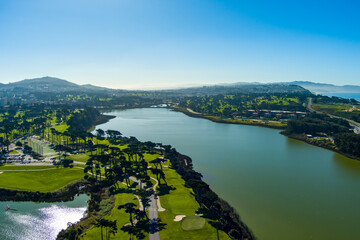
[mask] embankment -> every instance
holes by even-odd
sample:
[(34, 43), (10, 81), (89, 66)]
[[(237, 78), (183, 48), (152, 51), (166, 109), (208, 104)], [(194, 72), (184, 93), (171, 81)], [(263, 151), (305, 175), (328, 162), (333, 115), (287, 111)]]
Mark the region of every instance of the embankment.
[(285, 129), (286, 126), (270, 124), (258, 121), (260, 122), (241, 121), (236, 119), (222, 118), (214, 116), (206, 115), (200, 113), (192, 112), (184, 108), (176, 107), (172, 106), (171, 109), (175, 111), (181, 112), (188, 116), (196, 118), (200, 118), (207, 119), (214, 122), (219, 123), (237, 124), (242, 125), (247, 125), (263, 127), (277, 129)]

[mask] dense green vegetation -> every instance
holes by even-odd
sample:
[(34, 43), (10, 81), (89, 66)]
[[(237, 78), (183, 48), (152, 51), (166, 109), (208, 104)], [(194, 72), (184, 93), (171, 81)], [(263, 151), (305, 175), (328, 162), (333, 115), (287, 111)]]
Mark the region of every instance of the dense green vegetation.
[[(343, 119), (330, 117), (325, 114), (321, 114), (313, 113), (308, 116), (304, 118), (295, 120), (289, 120), (287, 128), (284, 133), (287, 135), (297, 135), (301, 138), (306, 139), (312, 143), (334, 150), (336, 150), (354, 157), (359, 158), (360, 156), (359, 148), (360, 144), (360, 139), (359, 135), (354, 133), (351, 128), (348, 121)], [(307, 136), (305, 136), (309, 134), (312, 136)]]
[(295, 111), (306, 111), (302, 104), (306, 99), (306, 95), (296, 94), (234, 94), (230, 95), (220, 95), (204, 97), (193, 97), (186, 99), (181, 99), (178, 106), (185, 108), (189, 108), (196, 112), (212, 115), (229, 117), (236, 116), (245, 116), (249, 117), (247, 110), (272, 110)]
[(340, 133), (336, 135), (335, 136), (335, 143), (338, 148), (343, 152), (357, 157), (360, 158), (360, 135), (352, 133), (353, 132), (350, 132), (346, 133)]
[(337, 118), (332, 118), (324, 114), (319, 114), (313, 113), (308, 116), (301, 119), (296, 119), (288, 121), (287, 132), (292, 133), (304, 133), (311, 134), (315, 135), (319, 133), (324, 133), (328, 134), (332, 136), (335, 134), (343, 132), (348, 132), (350, 128), (349, 123), (345, 120)]

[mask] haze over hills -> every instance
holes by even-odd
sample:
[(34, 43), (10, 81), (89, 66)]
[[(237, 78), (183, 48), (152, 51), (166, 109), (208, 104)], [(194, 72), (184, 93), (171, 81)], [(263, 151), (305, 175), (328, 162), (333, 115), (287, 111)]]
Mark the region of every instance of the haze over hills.
[(150, 93), (159, 93), (162, 95), (170, 95), (174, 97), (189, 96), (198, 96), (222, 94), (235, 93), (282, 93), (286, 92), (291, 93), (299, 93), (310, 94), (309, 90), (313, 93), (340, 92), (346, 93), (347, 92), (355, 93), (360, 92), (360, 86), (350, 85), (339, 86), (331, 84), (317, 83), (306, 81), (299, 81), (275, 83), (244, 82), (232, 83), (228, 83), (213, 85), (163, 90), (128, 90), (114, 89), (96, 86), (89, 84), (79, 85), (66, 80), (53, 77), (40, 77), (42, 78), (27, 79), (16, 82), (5, 84), (0, 83), (0, 92), (9, 94), (13, 93), (19, 95), (24, 95), (32, 93), (52, 93), (50, 92), (59, 93), (73, 92), (88, 93), (100, 93), (121, 95), (123, 94), (127, 95), (135, 92)]
[(26, 79), (21, 81), (0, 85), (0, 91), (9, 93), (11, 92), (19, 94), (29, 93), (44, 92), (48, 93), (51, 92), (93, 92), (112, 93), (117, 94), (122, 93), (145, 92), (155, 92), (165, 94), (170, 94), (176, 96), (208, 95), (234, 93), (276, 93), (289, 92), (308, 93), (308, 91), (301, 87), (294, 85), (279, 83), (266, 84), (258, 83), (244, 83), (226, 84), (206, 86), (176, 89), (162, 90), (143, 91), (113, 89), (95, 86), (89, 84), (83, 85), (79, 85), (62, 79), (51, 77), (41, 77), (43, 78)]

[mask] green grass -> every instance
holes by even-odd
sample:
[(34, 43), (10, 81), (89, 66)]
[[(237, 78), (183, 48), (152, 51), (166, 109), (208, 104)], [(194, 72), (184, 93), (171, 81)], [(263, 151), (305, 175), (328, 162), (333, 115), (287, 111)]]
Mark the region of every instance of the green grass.
[[(138, 202), (134, 195), (132, 194), (126, 193), (116, 194), (116, 200), (115, 205), (109, 216), (105, 218), (112, 221), (116, 220), (117, 222), (117, 226), (118, 230), (114, 237), (112, 235), (110, 239), (129, 239), (129, 235), (126, 233), (120, 230), (122, 226), (123, 226), (128, 223), (130, 223), (129, 219), (129, 215), (127, 212), (126, 214), (124, 209), (119, 210), (118, 207), (120, 205), (131, 202), (136, 204), (138, 207)], [(85, 232), (82, 236), (82, 239), (91, 240), (96, 240), (100, 239), (101, 234), (100, 232), (100, 228), (93, 227)], [(147, 239), (148, 237), (144, 238)]]
[(56, 125), (52, 127), (57, 131), (62, 133), (66, 131), (69, 127), (70, 126), (65, 123), (61, 123), (63, 124)]
[(335, 114), (336, 112), (343, 111), (351, 107), (346, 105), (324, 104), (313, 104), (312, 107), (316, 110), (327, 113), (331, 114)]
[[(170, 190), (169, 194), (161, 195), (160, 198), (162, 207), (166, 209), (166, 211), (158, 213), (160, 218), (162, 222), (167, 224), (164, 230), (160, 231), (160, 238), (163, 240), (167, 240), (194, 239), (198, 240), (217, 239), (216, 229), (208, 223), (208, 219), (204, 219), (205, 222), (203, 228), (195, 231), (185, 231), (182, 227), (182, 222), (177, 222), (173, 221), (176, 215), (182, 215), (191, 216), (195, 215), (199, 207), (199, 205), (192, 194), (193, 194), (192, 189), (185, 187), (185, 183), (179, 174), (176, 173), (176, 171), (170, 168), (164, 168), (164, 170), (168, 184), (173, 190)], [(220, 239), (231, 239), (223, 232), (219, 232)]]
[(85, 164), (90, 157), (89, 156), (89, 155), (82, 153), (81, 154), (77, 154), (68, 156), (67, 159), (80, 162), (85, 162)]
[(204, 228), (206, 221), (204, 218), (198, 216), (192, 215), (193, 216), (188, 216), (183, 219), (182, 222), (181, 226), (183, 230), (187, 231), (198, 230)]
[(14, 150), (13, 150), (8, 154), (19, 154), (18, 151)]
[(48, 169), (55, 168), (57, 167), (52, 165), (46, 166), (31, 166), (27, 165), (23, 164), (25, 165), (15, 166), (10, 165), (4, 166), (0, 166), (0, 170), (27, 170), (31, 171), (41, 169)]
[(64, 187), (72, 182), (83, 178), (84, 174), (82, 169), (74, 168), (58, 168), (60, 169), (55, 169), (39, 171), (4, 171), (0, 176), (0, 188), (12, 189), (16, 190), (31, 191), (50, 192)]

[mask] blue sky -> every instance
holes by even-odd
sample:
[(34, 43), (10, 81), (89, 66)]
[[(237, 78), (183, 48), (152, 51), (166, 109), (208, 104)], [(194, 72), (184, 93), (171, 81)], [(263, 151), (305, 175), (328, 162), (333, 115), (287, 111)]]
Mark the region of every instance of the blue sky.
[(88, 83), (107, 87), (132, 89), (137, 88), (146, 89), (221, 83), (245, 82), (311, 81), (338, 84), (360, 84), (360, 6), (356, 1), (275, 1), (225, 0), (221, 1), (207, 0), (23, 0), (0, 0), (0, 82), (6, 83), (34, 77), (51, 76), (62, 78), (80, 84)]

